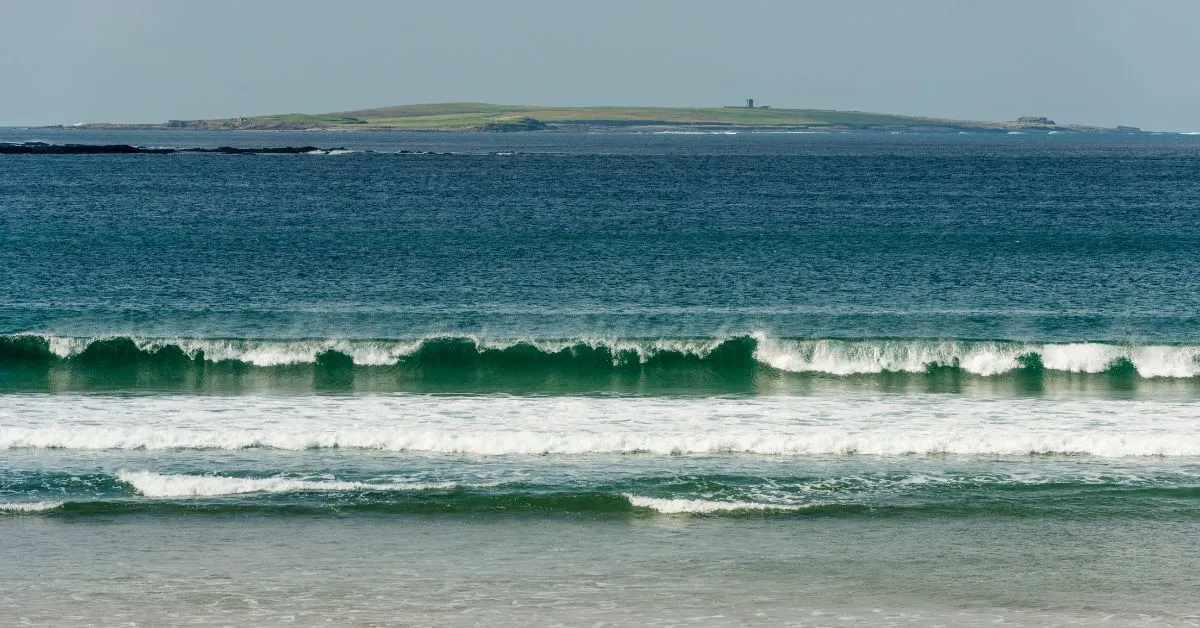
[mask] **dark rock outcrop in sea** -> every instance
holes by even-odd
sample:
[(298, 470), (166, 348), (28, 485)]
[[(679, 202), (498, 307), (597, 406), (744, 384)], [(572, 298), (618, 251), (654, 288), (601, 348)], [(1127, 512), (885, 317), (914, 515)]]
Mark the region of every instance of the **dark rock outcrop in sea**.
[(501, 122), (494, 122), (481, 125), (476, 130), (492, 132), (516, 132), (542, 130), (550, 127), (547, 124), (535, 118), (529, 117), (524, 117), (519, 119)]
[(43, 142), (27, 142), (23, 143), (0, 143), (0, 154), (27, 154), (50, 155), (79, 154), (162, 154), (185, 153), (207, 153), (241, 155), (266, 154), (297, 154), (320, 153), (328, 154), (335, 151), (344, 151), (344, 147), (330, 148), (322, 148), (311, 146), (298, 146), (247, 148), (228, 147), (206, 148), (152, 148), (120, 144), (112, 145), (66, 144), (51, 144)]
[(0, 143), (0, 154), (165, 154), (178, 152), (174, 149), (147, 148), (124, 145), (50, 144), (43, 142), (26, 142), (17, 144), (11, 143)]

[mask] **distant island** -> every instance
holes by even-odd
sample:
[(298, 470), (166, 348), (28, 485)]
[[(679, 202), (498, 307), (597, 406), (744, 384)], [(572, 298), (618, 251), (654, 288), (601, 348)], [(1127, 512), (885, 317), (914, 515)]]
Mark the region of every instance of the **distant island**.
[(994, 132), (1052, 131), (1093, 133), (1140, 131), (1134, 127), (1109, 128), (1059, 123), (1042, 116), (1025, 116), (1012, 121), (973, 121), (931, 117), (815, 109), (791, 109), (756, 106), (749, 98), (744, 106), (693, 108), (633, 107), (552, 107), (474, 103), (448, 103), (407, 105), (322, 114), (285, 114), (218, 119), (178, 120), (152, 124), (85, 123), (72, 125), (67, 128), (114, 129), (278, 130), (364, 130), (495, 131), (500, 132), (568, 130), (648, 131), (659, 130), (733, 130), (857, 131)]

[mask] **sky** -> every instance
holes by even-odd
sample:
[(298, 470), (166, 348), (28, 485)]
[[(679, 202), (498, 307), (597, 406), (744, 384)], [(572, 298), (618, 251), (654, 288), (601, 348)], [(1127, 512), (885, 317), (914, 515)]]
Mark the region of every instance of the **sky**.
[(1060, 122), (1182, 131), (1200, 131), (1200, 1), (1018, 0), (826, 0), (615, 0), (576, 2), (565, 0), (343, 0), (319, 2), (308, 0), (0, 0), (0, 126), (114, 122), (144, 122), (297, 112), (319, 113), (404, 104), (463, 101), (544, 105), (716, 106), (738, 104), (748, 97), (776, 107), (840, 109), (986, 120), (1010, 120), (1023, 115), (1045, 115)]

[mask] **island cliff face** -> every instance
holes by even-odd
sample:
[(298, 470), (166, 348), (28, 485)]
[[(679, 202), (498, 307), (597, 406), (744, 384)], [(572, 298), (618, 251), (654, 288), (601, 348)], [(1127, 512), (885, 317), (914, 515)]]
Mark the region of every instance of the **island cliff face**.
[(1057, 131), (1090, 132), (1139, 131), (1132, 127), (1108, 128), (1058, 123), (1044, 116), (1026, 116), (1007, 122), (975, 121), (846, 111), (760, 107), (670, 108), (616, 107), (547, 107), (496, 105), (481, 103), (444, 103), (380, 108), (325, 114), (288, 114), (220, 119), (172, 120), (165, 123), (135, 125), (96, 123), (73, 126), (84, 128), (228, 130), (403, 130), (512, 132), (516, 131), (579, 130), (639, 131), (673, 129), (724, 130), (737, 129), (961, 132)]

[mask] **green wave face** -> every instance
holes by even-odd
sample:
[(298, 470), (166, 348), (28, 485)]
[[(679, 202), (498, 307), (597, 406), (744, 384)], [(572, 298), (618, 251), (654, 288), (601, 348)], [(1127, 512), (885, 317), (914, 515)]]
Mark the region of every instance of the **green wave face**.
[(446, 392), (678, 392), (751, 393), (805, 392), (824, 388), (940, 392), (1008, 392), (1020, 394), (1066, 391), (1200, 393), (1200, 345), (1121, 345), (1109, 343), (1040, 344), (1024, 342), (909, 339), (775, 339), (758, 333), (715, 338), (492, 340), (463, 337), (436, 337), (413, 340), (288, 340), (108, 337), (102, 338), (61, 338), (31, 335), (0, 336), (0, 390), (108, 390), (133, 389), (222, 392), (273, 389), (322, 392), (385, 391)]

